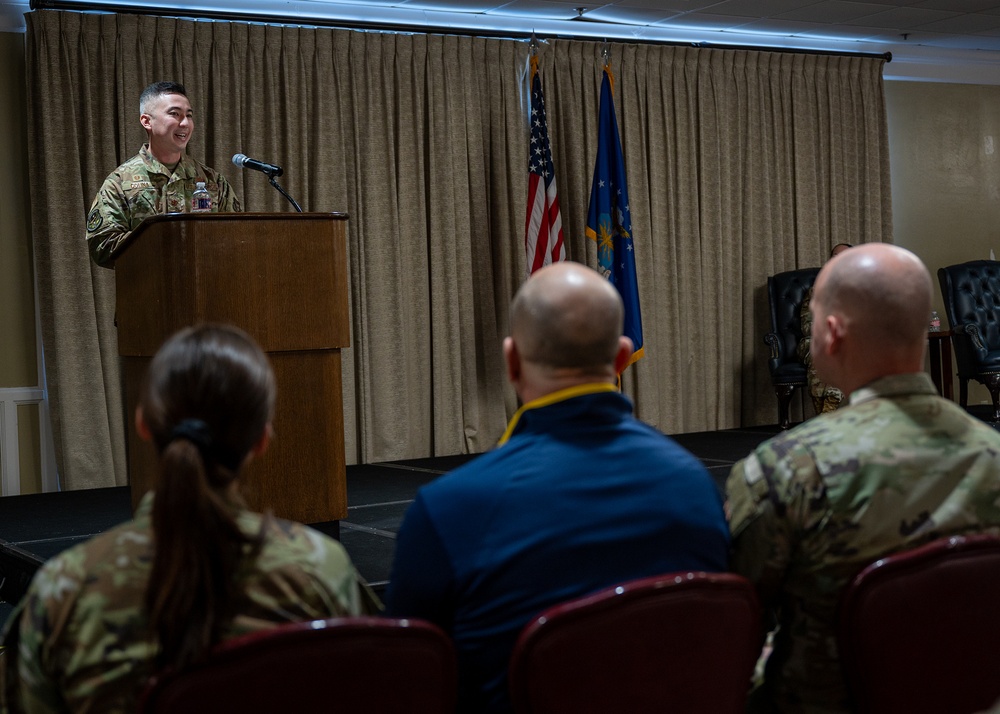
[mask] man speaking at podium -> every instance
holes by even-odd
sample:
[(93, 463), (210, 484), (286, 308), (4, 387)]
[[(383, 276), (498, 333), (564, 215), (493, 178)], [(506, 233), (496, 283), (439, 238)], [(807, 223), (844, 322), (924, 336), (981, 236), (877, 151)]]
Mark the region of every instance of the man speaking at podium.
[(147, 133), (148, 141), (137, 154), (113, 171), (104, 182), (88, 214), (86, 235), (92, 260), (103, 267), (111, 267), (118, 251), (133, 230), (147, 217), (160, 214), (190, 212), (192, 207), (192, 196), (199, 182), (203, 182), (210, 196), (211, 211), (242, 211), (241, 205), (228, 181), (217, 171), (186, 155), (185, 150), (194, 130), (194, 115), (183, 84), (162, 81), (148, 85), (140, 95), (140, 122)]

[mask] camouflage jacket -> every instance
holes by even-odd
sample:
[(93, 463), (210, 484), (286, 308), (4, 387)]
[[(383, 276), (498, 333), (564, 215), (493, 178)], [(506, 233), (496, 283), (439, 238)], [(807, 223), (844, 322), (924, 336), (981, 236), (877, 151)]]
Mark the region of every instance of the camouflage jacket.
[[(152, 560), (151, 519), (152, 493), (143, 499), (133, 521), (119, 526), (53, 558), (37, 572), (25, 598), (11, 616), (3, 636), (5, 647), (0, 666), (6, 712), (136, 712), (138, 697), (152, 672), (157, 645), (149, 631), (143, 603)], [(236, 617), (225, 630), (224, 640), (281, 623), (346, 615), (375, 614), (382, 606), (359, 577), (339, 542), (300, 524), (274, 519), (265, 531), (264, 545), (256, 559), (247, 561), (237, 575), (244, 596)], [(245, 510), (239, 517), (240, 528), (247, 534), (260, 533), (262, 516)]]
[(812, 286), (806, 293), (800, 307), (800, 321), (802, 336), (797, 346), (797, 355), (806, 367), (809, 392), (818, 413), (835, 410), (839, 406), (843, 399), (842, 393), (839, 389), (820, 380), (814, 367), (810, 350), (813, 319), (810, 307), (813, 291)]
[(797, 345), (797, 355), (803, 363), (807, 363), (811, 361), (810, 354), (812, 323), (813, 321), (810, 306), (814, 288), (810, 287), (804, 297), (799, 310), (800, 327), (802, 335)]
[(852, 393), (849, 407), (811, 420), (762, 444), (734, 467), (726, 485), (734, 553), (730, 568), (754, 581), (765, 605), (777, 609), (779, 628), (766, 670), (763, 696), (782, 712), (846, 712), (851, 710), (838, 661), (835, 633), (836, 610), (843, 587), (864, 567), (884, 555), (951, 534), (1000, 531), (1000, 433), (972, 417), (954, 403), (939, 397), (926, 373), (888, 376)]
[(205, 182), (212, 200), (212, 212), (236, 212), (242, 210), (240, 203), (228, 181), (218, 172), (185, 154), (172, 172), (149, 152), (149, 146), (145, 143), (138, 154), (119, 166), (105, 181), (96, 197), (88, 214), (86, 238), (93, 261), (99, 265), (110, 267), (118, 250), (134, 229), (147, 217), (160, 214), (189, 212), (197, 181)]

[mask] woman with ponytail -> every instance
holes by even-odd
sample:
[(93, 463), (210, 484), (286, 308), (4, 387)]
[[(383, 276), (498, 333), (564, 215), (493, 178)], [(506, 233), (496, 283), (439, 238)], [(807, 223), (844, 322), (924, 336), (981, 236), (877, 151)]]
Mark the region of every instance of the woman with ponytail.
[(4, 639), (5, 700), (11, 711), (48, 712), (135, 712), (138, 696), (150, 675), (164, 667), (184, 668), (204, 660), (215, 644), (237, 635), (283, 622), (376, 612), (381, 607), (359, 577), (339, 543), (307, 527), (247, 511), (239, 494), (239, 479), (245, 465), (267, 449), (275, 398), (274, 376), (266, 357), (249, 336), (236, 328), (209, 325), (185, 329), (164, 343), (150, 365), (136, 414), (137, 431), (159, 451), (160, 471), (156, 492), (145, 495), (132, 520), (56, 557), (38, 571), (24, 600), (11, 618)]

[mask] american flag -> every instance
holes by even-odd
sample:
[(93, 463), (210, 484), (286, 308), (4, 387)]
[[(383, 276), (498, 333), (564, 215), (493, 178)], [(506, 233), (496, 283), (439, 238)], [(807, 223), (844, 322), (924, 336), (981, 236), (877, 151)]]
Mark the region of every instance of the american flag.
[(526, 265), (528, 275), (546, 265), (563, 260), (565, 253), (555, 174), (547, 128), (547, 123), (537, 57), (531, 56), (530, 144), (528, 165), (529, 171), (529, 186), (527, 204), (525, 237)]

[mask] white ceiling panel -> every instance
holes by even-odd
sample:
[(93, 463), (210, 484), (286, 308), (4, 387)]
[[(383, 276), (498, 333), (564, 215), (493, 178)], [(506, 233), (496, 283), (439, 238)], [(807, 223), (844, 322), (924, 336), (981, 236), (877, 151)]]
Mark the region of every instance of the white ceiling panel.
[[(449, 9), (454, 12), (465, 13), (480, 13), (497, 8), (501, 4), (494, 0), (456, 0), (453, 6)], [(433, 0), (385, 0), (387, 5), (401, 6), (406, 8), (428, 10), (440, 10), (440, 3)]]
[[(685, 12), (692, 12), (701, 11), (707, 8), (720, 4), (723, 0), (646, 0), (647, 6), (654, 5), (670, 11)], [(643, 0), (630, 0), (630, 4), (635, 4)]]
[(862, 24), (875, 27), (912, 29), (926, 25), (930, 23), (960, 17), (960, 14), (945, 11), (915, 8), (897, 8), (889, 11), (877, 13), (852, 20), (844, 20), (845, 24)]
[[(278, 18), (299, 24), (324, 24), (336, 26), (467, 31), (496, 36), (536, 32), (540, 35), (651, 41), (672, 41), (876, 53), (893, 52), (894, 61), (886, 66), (886, 75), (940, 81), (974, 81), (1000, 84), (1000, 0), (596, 0), (288, 0), (202, 0), (195, 2), (167, 0), (93, 0), (168, 15), (190, 16), (197, 9), (230, 17)], [(0, 0), (0, 31), (24, 31), (23, 13), (30, 11), (28, 0)], [(971, 80), (963, 74), (966, 65), (976, 69)], [(58, 0), (64, 10), (67, 4), (86, 0)], [(923, 68), (936, 65), (924, 78)]]
[(572, 5), (551, 0), (511, 0), (513, 1), (486, 11), (487, 14), (518, 17), (529, 19), (572, 20), (579, 16), (578, 12)]
[(725, 0), (716, 4), (711, 5), (708, 11), (714, 14), (729, 14), (754, 18), (764, 18), (773, 17), (800, 7), (804, 4), (801, 0)]
[(970, 35), (995, 28), (1000, 26), (1000, 15), (977, 14), (955, 15), (949, 18), (930, 22), (920, 26), (919, 29), (928, 31), (950, 33), (956, 35)]
[(1000, 3), (995, 0), (924, 0), (915, 4), (916, 7), (933, 9), (948, 10), (963, 13), (973, 13), (993, 10), (1000, 13)]
[(823, 0), (822, 2), (812, 3), (802, 3), (801, 7), (779, 14), (778, 17), (785, 19), (799, 20), (832, 24), (836, 24), (895, 9), (888, 5), (872, 3), (852, 2), (844, 0)]
[(632, 7), (627, 7), (616, 4), (612, 6), (607, 6), (587, 11), (583, 18), (588, 20), (612, 23), (622, 23), (638, 25), (651, 25), (669, 20), (679, 15), (678, 12), (654, 8)]
[(731, 30), (754, 21), (752, 18), (713, 14), (706, 12), (696, 12), (680, 14), (660, 24), (686, 28), (696, 28), (714, 30)]
[(829, 25), (818, 23), (789, 20), (774, 19), (772, 20), (762, 20), (742, 26), (741, 29), (761, 33), (770, 30), (776, 33), (786, 34), (795, 37), (829, 37), (844, 41), (856, 42), (864, 39), (880, 31), (873, 28), (844, 27), (838, 27), (835, 35), (831, 34), (831, 29)]

